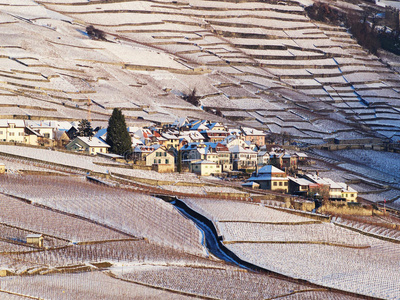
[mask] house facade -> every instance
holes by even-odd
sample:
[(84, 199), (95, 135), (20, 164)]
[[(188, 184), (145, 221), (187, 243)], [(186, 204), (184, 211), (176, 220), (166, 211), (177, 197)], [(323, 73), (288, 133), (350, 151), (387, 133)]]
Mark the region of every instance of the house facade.
[(189, 167), (190, 171), (197, 174), (201, 176), (208, 176), (212, 174), (216, 174), (221, 173), (221, 166), (220, 166), (215, 162), (208, 161), (204, 160), (200, 160), (198, 161), (192, 162)]
[(252, 176), (246, 181), (251, 182), (255, 182), (259, 184), (261, 189), (264, 189), (281, 192), (288, 193), (288, 182), (289, 180), (285, 172), (271, 165), (267, 165), (254, 172), (253, 172)]
[(6, 142), (25, 143), (25, 122), (22, 120), (0, 120), (0, 141)]
[(94, 137), (80, 137), (78, 136), (66, 145), (66, 149), (71, 151), (84, 152), (89, 153), (87, 154), (95, 155), (98, 153), (108, 153), (108, 148), (110, 148), (110, 146), (98, 138)]

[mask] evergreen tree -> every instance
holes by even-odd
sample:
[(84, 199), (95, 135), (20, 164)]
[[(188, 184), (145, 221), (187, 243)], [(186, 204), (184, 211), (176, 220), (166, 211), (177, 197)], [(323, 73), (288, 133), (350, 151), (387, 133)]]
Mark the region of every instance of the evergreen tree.
[(106, 142), (110, 147), (109, 151), (116, 154), (123, 155), (128, 151), (131, 151), (131, 138), (127, 129), (125, 118), (120, 109), (114, 108), (113, 112), (109, 120), (107, 131), (107, 135)]
[(87, 120), (86, 119), (82, 119), (79, 123), (78, 125), (78, 129), (77, 136), (91, 137), (94, 135), (93, 132), (93, 128), (91, 127), (91, 123)]

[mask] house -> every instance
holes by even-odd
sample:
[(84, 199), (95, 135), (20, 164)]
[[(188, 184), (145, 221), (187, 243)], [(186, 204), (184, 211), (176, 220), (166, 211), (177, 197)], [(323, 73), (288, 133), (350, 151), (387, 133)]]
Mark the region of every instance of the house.
[(222, 142), (228, 135), (229, 137), (229, 132), (220, 130), (204, 130), (200, 132), (203, 135), (206, 142)]
[(251, 148), (248, 143), (243, 140), (241, 136), (231, 135), (229, 135), (229, 136), (225, 138), (223, 142), (220, 142), (224, 144), (229, 148), (235, 146), (239, 146), (245, 149), (249, 149)]
[(77, 136), (78, 132), (78, 126), (76, 125), (72, 125), (71, 128), (66, 131), (67, 134), (70, 139), (71, 140), (72, 140)]
[(204, 142), (204, 137), (200, 132), (196, 131), (183, 131), (185, 132), (181, 132), (178, 136), (178, 138), (182, 139), (183, 138), (189, 143), (200, 143)]
[(266, 189), (274, 191), (279, 191), (287, 193), (288, 191), (288, 182), (289, 180), (285, 172), (271, 165), (267, 165), (252, 173), (252, 175), (247, 181), (251, 182), (252, 181), (259, 184), (261, 189)]
[(163, 145), (168, 149), (171, 148), (173, 148), (177, 149), (179, 145), (180, 141), (180, 139), (175, 135), (171, 133), (162, 133), (161, 135), (163, 139), (164, 139), (162, 143), (159, 143)]
[(227, 131), (226, 125), (225, 127), (222, 123), (216, 122), (215, 123), (211, 123), (207, 125), (208, 129), (210, 130)]
[(267, 164), (270, 164), (270, 155), (268, 151), (262, 150), (257, 153), (257, 165), (259, 166), (263, 166)]
[(337, 183), (332, 180), (328, 178), (322, 178), (320, 177), (316, 174), (305, 174), (304, 177), (309, 180), (315, 183), (317, 185), (312, 188), (310, 186), (310, 190), (309, 195), (312, 196), (318, 195), (318, 197), (324, 200), (344, 201), (345, 200), (341, 198), (341, 187), (337, 185)]
[(255, 169), (257, 164), (257, 152), (254, 151), (249, 149), (245, 149), (240, 146), (236, 145), (237, 146), (230, 147), (229, 150), (231, 153), (231, 160), (233, 164), (233, 169), (235, 170), (248, 169)]
[(23, 143), (25, 142), (25, 122), (22, 120), (9, 120), (3, 119), (1, 120), (0, 121), (0, 141), (8, 142)]
[(341, 196), (347, 202), (357, 202), (357, 200), (358, 192), (354, 189), (345, 183), (341, 182), (339, 182), (338, 185), (340, 185), (342, 187)]
[(283, 152), (285, 153), (281, 156), (281, 169), (290, 171), (298, 169), (297, 168), (297, 156), (291, 154), (287, 152)]
[(221, 166), (220, 166), (215, 162), (213, 162), (205, 160), (197, 160), (199, 161), (191, 162), (189, 166), (190, 171), (197, 174), (201, 176), (208, 176), (212, 174), (216, 174), (221, 173)]
[(53, 140), (55, 139), (55, 133), (57, 129), (57, 124), (56, 122), (48, 121), (40, 121), (36, 122), (32, 121), (28, 121), (27, 126), (40, 134), (46, 139)]
[(163, 169), (168, 169), (168, 171), (173, 172), (175, 167), (175, 157), (163, 146), (156, 144), (151, 146), (141, 145), (137, 145), (133, 150), (133, 159), (137, 161), (142, 161), (144, 165), (149, 166), (164, 165)]
[(250, 141), (253, 145), (254, 144), (258, 146), (262, 146), (265, 145), (265, 136), (266, 136), (264, 132), (253, 128), (246, 127), (242, 127), (241, 129), (243, 133), (245, 142), (246, 141)]
[(42, 248), (43, 246), (44, 239), (42, 234), (28, 234), (26, 238), (26, 243), (29, 244), (37, 246)]
[(293, 195), (297, 195), (305, 197), (309, 196), (309, 189), (310, 185), (314, 185), (314, 183), (304, 178), (297, 178), (288, 176), (289, 182), (289, 187), (288, 192)]
[(231, 152), (230, 152), (228, 147), (227, 146), (220, 143), (218, 143), (215, 147), (218, 159), (218, 163), (221, 167), (221, 171), (225, 172), (229, 172), (233, 170), (233, 165), (231, 161)]
[(296, 152), (295, 155), (297, 157), (298, 165), (303, 165), (307, 163), (308, 157), (305, 153), (301, 152)]
[(55, 133), (55, 141), (59, 147), (64, 147), (70, 142), (70, 138), (68, 136), (66, 131), (64, 130), (57, 130)]
[(174, 156), (170, 153), (169, 153), (165, 147), (159, 147), (153, 151), (152, 152), (147, 154), (145, 158), (146, 164), (147, 166), (158, 165), (169, 165), (173, 172), (174, 170), (175, 164), (175, 160)]
[[(42, 135), (32, 129), (28, 127), (25, 127), (25, 131), (24, 132), (25, 134), (24, 139), (24, 143), (37, 146), (41, 141), (43, 137)], [(53, 143), (50, 144), (53, 145)]]
[(110, 148), (110, 146), (100, 139), (95, 137), (84, 137), (78, 136), (67, 144), (66, 147), (67, 150), (82, 152), (85, 152), (90, 154), (95, 155), (98, 153), (108, 153), (108, 148)]
[(189, 126), (191, 131), (198, 131), (200, 132), (204, 130), (208, 130), (209, 128), (207, 126), (207, 121), (205, 120), (197, 120), (192, 122), (187, 126)]

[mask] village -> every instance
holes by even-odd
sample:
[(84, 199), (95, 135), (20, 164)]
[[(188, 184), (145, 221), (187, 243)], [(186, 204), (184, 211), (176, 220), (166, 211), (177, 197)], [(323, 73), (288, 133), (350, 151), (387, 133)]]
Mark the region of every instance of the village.
[(92, 130), (89, 136), (81, 136), (82, 124), (91, 123), (86, 120), (79, 122), (12, 120), (0, 120), (0, 141), (5, 143), (24, 144), (32, 146), (44, 147), (77, 152), (90, 155), (97, 155), (111, 159), (129, 163), (134, 169), (153, 170), (160, 173), (185, 172), (195, 173), (199, 176), (213, 176), (230, 181), (241, 181), (244, 188), (259, 189), (298, 196), (316, 203), (309, 210), (319, 206), (323, 199), (336, 203), (350, 203), (357, 202), (357, 191), (344, 182), (336, 182), (329, 178), (319, 176), (318, 172), (310, 173), (303, 167), (310, 165), (311, 161), (306, 154), (293, 145), (280, 145), (276, 141), (272, 142), (269, 133), (249, 127), (229, 128), (221, 123), (204, 120), (191, 120), (182, 117), (171, 124), (161, 126), (143, 127), (127, 127), (131, 140), (131, 150), (121, 155), (109, 153), (110, 146), (106, 143), (107, 129), (98, 127)]

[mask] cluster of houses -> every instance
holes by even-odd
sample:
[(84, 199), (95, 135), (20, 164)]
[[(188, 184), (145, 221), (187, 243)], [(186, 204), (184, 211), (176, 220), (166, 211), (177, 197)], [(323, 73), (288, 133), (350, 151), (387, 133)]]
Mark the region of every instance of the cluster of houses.
[(343, 182), (336, 182), (329, 178), (322, 178), (317, 174), (305, 174), (300, 177), (294, 176), (288, 176), (287, 173), (271, 165), (266, 165), (256, 170), (243, 186), (248, 187), (265, 189), (287, 193), (317, 200), (328, 200), (338, 202), (357, 202), (357, 191)]
[[(229, 128), (223, 124), (204, 120), (190, 120), (185, 117), (162, 127), (127, 127), (128, 131), (131, 137), (132, 145), (131, 151), (118, 158), (128, 158), (136, 165), (150, 167), (160, 172), (189, 171), (202, 176), (215, 175), (221, 176), (226, 174), (232, 176), (254, 172), (244, 185), (249, 187), (274, 190), (304, 196), (320, 197), (343, 201), (356, 201), (357, 192), (343, 183), (336, 183), (329, 179), (316, 176), (306, 175), (301, 178), (286, 175), (295, 174), (299, 166), (307, 163), (307, 155), (301, 152), (289, 151), (266, 143), (266, 133), (257, 129), (245, 127), (235, 128)], [(99, 154), (107, 156), (110, 146), (106, 143), (107, 129), (103, 128), (97, 128), (93, 137), (77, 136), (79, 126), (75, 123), (51, 121), (11, 120), (0, 120), (0, 141), (38, 145), (63, 147), (68, 150), (87, 153), (93, 155)]]

